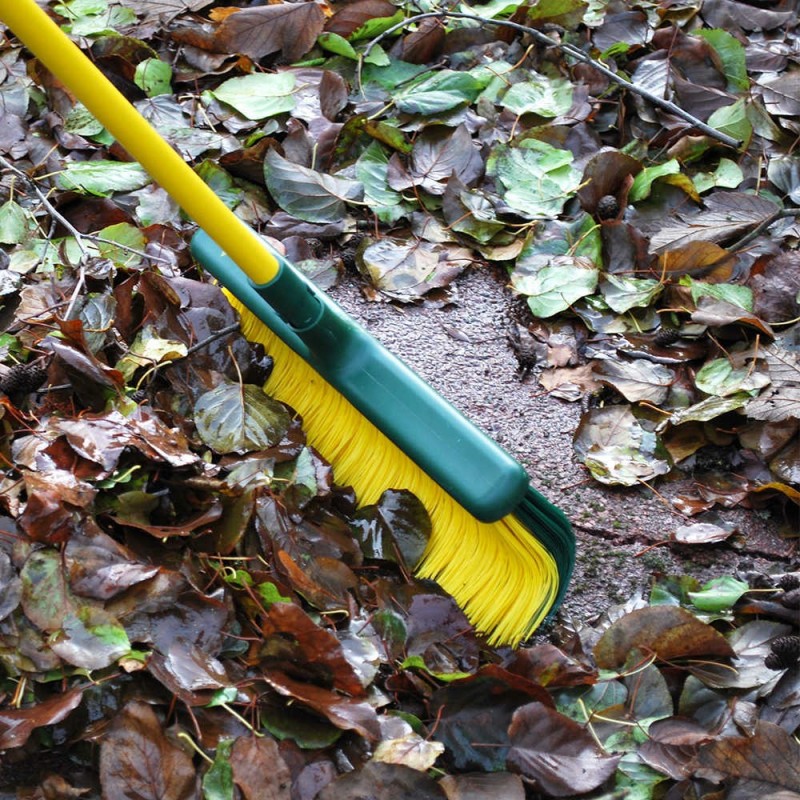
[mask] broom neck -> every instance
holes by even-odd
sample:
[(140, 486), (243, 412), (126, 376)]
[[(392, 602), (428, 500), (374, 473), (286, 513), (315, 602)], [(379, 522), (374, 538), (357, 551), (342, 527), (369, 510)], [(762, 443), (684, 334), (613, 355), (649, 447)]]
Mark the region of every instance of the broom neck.
[(63, 32), (53, 20), (32, 0), (7, 0), (0, 4), (0, 18), (23, 43), (75, 96), (114, 137), (177, 202), (191, 219), (207, 232), (251, 280), (258, 284), (268, 283), (277, 275), (279, 263), (265, 247), (255, 232), (231, 212), (209, 187)]

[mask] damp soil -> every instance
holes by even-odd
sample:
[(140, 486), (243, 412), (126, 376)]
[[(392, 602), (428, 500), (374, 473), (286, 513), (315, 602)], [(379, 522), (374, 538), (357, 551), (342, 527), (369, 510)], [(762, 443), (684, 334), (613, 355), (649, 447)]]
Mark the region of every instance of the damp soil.
[(365, 300), (361, 278), (349, 275), (331, 292), (338, 303), (368, 331), (526, 467), (534, 486), (569, 517), (577, 537), (577, 568), (561, 613), (577, 621), (587, 621), (613, 604), (647, 591), (658, 574), (688, 574), (701, 580), (741, 571), (783, 572), (798, 559), (796, 541), (779, 536), (779, 521), (767, 510), (730, 509), (718, 512), (719, 519), (736, 524), (739, 534), (725, 543), (710, 545), (657, 545), (688, 520), (672, 507), (668, 498), (688, 489), (688, 479), (660, 482), (654, 491), (646, 487), (622, 488), (605, 486), (593, 480), (573, 456), (572, 440), (581, 415), (581, 405), (549, 396), (538, 383), (535, 372), (523, 380), (507, 336), (513, 319), (518, 316), (519, 302), (508, 289), (503, 271), (490, 266), (466, 271), (452, 286), (451, 302), (439, 307), (432, 305), (415, 306)]

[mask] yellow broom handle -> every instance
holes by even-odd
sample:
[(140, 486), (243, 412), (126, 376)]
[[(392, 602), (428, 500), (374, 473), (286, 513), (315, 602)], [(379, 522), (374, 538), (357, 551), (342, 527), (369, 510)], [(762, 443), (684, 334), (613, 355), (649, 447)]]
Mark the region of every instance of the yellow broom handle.
[(180, 156), (153, 128), (33, 0), (0, 0), (0, 19), (49, 70), (74, 93), (96, 118), (176, 201), (183, 209), (256, 284), (267, 283), (277, 275), (278, 263), (251, 228), (235, 216)]

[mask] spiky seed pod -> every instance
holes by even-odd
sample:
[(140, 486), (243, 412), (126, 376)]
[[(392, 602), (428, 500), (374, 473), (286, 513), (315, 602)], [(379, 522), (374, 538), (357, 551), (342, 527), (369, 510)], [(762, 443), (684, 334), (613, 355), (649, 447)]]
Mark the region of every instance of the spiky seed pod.
[(26, 394), (36, 390), (46, 381), (48, 369), (47, 359), (38, 359), (30, 363), (14, 365), (0, 380), (0, 389), (7, 394), (17, 393)]
[(606, 195), (601, 197), (597, 204), (596, 213), (597, 218), (601, 220), (608, 220), (616, 218), (619, 213), (619, 203), (614, 195)]
[(678, 329), (670, 326), (662, 326), (656, 333), (654, 337), (654, 342), (660, 346), (668, 346), (675, 343), (680, 337), (680, 333)]
[(800, 660), (800, 636), (794, 635), (777, 637), (770, 644), (771, 651), (765, 658), (765, 666), (770, 669), (774, 670), (789, 669), (795, 666)]
[(800, 587), (800, 575), (793, 573), (789, 573), (782, 576), (778, 582), (777, 586), (785, 592), (789, 592)]

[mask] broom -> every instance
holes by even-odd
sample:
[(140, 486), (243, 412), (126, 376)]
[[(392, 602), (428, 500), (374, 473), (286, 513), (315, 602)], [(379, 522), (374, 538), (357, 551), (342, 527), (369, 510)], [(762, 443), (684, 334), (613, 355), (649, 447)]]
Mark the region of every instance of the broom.
[(224, 285), (241, 316), (243, 333), (251, 340), (263, 343), (276, 363), (265, 390), (300, 413), (309, 442), (333, 464), (338, 483), (352, 485), (362, 503), (375, 503), (386, 488), (406, 488), (418, 497), (431, 516), (432, 534), (415, 574), (436, 580), (457, 602), (477, 629), (487, 634), (490, 644), (516, 644), (529, 635), (563, 599), (573, 566), (575, 546), (571, 529), (564, 515), (531, 487), (523, 467), (457, 412), (414, 373), (382, 347), (227, 208), (217, 196), (32, 0), (0, 0), (0, 19), (88, 109), (202, 229), (192, 240), (193, 255)]

